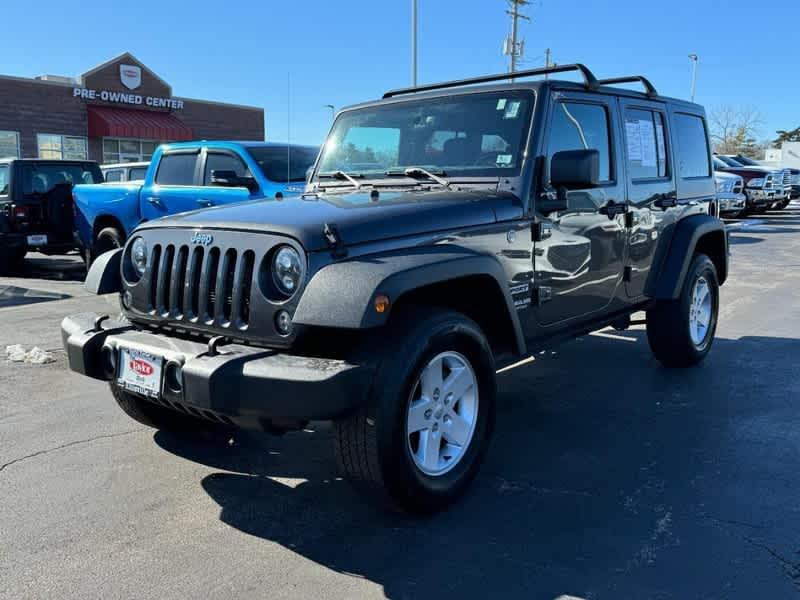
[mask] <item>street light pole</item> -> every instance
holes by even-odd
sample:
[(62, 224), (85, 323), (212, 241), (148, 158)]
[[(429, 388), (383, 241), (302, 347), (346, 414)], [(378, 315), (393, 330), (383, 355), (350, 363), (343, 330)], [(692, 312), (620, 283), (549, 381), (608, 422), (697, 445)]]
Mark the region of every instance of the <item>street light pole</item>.
[(418, 21), (417, 12), (417, 8), (418, 0), (411, 0), (411, 79), (413, 88), (417, 86), (417, 19)]
[(691, 101), (694, 102), (695, 97), (696, 85), (697, 69), (699, 58), (697, 54), (692, 53), (687, 56), (692, 62), (692, 71), (691, 94)]

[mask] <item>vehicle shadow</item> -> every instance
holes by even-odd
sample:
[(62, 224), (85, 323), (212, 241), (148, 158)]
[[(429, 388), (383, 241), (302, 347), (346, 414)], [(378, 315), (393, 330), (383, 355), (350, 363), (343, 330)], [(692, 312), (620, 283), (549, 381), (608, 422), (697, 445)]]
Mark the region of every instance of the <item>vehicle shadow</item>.
[[(388, 598), (495, 597), (667, 598), (726, 597), (724, 590), (734, 578), (738, 597), (785, 597), (792, 584), (780, 579), (740, 577), (742, 564), (770, 560), (768, 555), (743, 539), (759, 540), (770, 531), (797, 531), (800, 524), (793, 493), (776, 498), (775, 481), (794, 480), (800, 457), (788, 450), (779, 465), (764, 448), (765, 438), (778, 447), (798, 448), (797, 420), (791, 399), (800, 391), (791, 364), (800, 353), (800, 340), (771, 337), (718, 339), (705, 363), (690, 370), (664, 370), (650, 355), (643, 330), (616, 332), (608, 330), (536, 356), (533, 363), (499, 374), (498, 417), (493, 444), (483, 468), (467, 497), (448, 510), (428, 519), (383, 512), (366, 501), (335, 475), (329, 426), (322, 424), (279, 438), (251, 433), (185, 438), (158, 431), (154, 440), (168, 452), (219, 470), (202, 479), (202, 487), (220, 507), (220, 520), (243, 532), (280, 545), (327, 568), (379, 584)], [(565, 378), (567, 368), (581, 370)]]
[(731, 232), (728, 237), (729, 244), (734, 245), (747, 245), (759, 243), (765, 241), (765, 239), (761, 237), (749, 236), (737, 235), (738, 232)]

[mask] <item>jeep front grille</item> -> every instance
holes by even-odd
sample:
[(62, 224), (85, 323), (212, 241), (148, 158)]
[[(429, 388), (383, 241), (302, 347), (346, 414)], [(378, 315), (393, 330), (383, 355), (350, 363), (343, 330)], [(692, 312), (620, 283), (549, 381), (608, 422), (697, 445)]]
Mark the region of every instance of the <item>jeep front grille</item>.
[(250, 321), (250, 300), (255, 261), (255, 253), (249, 249), (241, 252), (234, 248), (207, 247), (198, 246), (191, 248), (187, 245), (166, 245), (156, 244), (153, 248), (152, 268), (150, 272), (150, 314), (172, 321), (184, 322), (228, 329), (246, 330)]
[(783, 170), (782, 175), (782, 180), (784, 187), (789, 187), (791, 184), (791, 172), (787, 169), (788, 170)]

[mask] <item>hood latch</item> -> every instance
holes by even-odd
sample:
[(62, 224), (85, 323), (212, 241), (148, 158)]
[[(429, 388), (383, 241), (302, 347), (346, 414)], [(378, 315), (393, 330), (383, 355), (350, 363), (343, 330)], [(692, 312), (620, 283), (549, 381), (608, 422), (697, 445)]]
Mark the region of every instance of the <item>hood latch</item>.
[(347, 256), (347, 251), (343, 243), (337, 228), (335, 224), (324, 223), (323, 233), (334, 258), (342, 258)]

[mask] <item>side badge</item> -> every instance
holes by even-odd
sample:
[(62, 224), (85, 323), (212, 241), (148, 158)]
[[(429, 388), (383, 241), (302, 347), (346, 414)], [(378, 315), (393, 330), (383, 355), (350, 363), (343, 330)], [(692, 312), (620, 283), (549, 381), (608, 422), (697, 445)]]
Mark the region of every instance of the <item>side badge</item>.
[(513, 230), (509, 230), (507, 233), (507, 240), (509, 244), (513, 244), (515, 242), (516, 238), (516, 232)]

